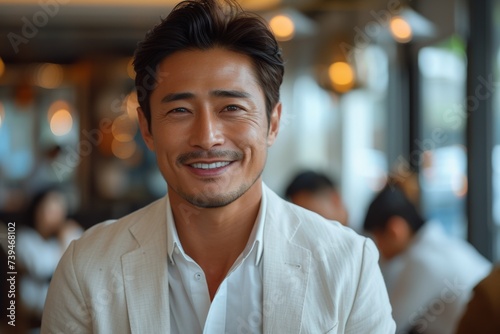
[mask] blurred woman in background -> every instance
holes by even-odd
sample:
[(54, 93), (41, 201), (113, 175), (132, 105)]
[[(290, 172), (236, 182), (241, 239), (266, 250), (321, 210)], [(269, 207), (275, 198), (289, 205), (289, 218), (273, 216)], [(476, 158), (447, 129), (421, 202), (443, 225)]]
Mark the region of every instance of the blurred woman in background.
[(35, 328), (39, 324), (50, 280), (57, 265), (62, 255), (71, 241), (79, 237), (83, 231), (82, 227), (75, 221), (68, 218), (68, 204), (64, 195), (60, 190), (51, 187), (36, 194), (29, 207), (25, 226), (19, 229), (17, 236), (17, 251), (18, 261), (22, 274), (20, 281), (20, 295), (22, 303), (33, 320)]

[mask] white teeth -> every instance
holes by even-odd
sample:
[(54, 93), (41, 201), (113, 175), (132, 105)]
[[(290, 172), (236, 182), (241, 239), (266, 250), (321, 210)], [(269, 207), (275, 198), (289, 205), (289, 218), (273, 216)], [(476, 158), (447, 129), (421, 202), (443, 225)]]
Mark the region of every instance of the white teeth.
[(230, 162), (225, 161), (223, 162), (216, 162), (208, 164), (206, 163), (194, 163), (190, 165), (191, 167), (203, 169), (211, 169), (218, 168), (226, 166), (230, 164)]

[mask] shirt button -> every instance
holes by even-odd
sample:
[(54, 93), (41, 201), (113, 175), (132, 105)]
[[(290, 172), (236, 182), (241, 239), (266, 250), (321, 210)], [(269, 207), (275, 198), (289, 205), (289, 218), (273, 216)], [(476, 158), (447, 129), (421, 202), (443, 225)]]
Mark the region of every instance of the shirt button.
[(202, 276), (202, 273), (198, 272), (196, 274), (195, 272), (194, 279), (197, 281), (201, 280)]

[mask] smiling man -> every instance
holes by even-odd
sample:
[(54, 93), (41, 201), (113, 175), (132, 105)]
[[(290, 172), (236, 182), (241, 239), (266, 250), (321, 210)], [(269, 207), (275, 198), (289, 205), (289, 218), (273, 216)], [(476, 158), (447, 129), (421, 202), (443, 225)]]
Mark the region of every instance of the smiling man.
[(284, 70), (280, 49), (263, 19), (242, 10), (232, 1), (201, 0), (181, 2), (168, 17), (150, 31), (135, 53), (136, 84), (140, 105), (138, 112), (141, 131), (147, 146), (155, 152), (159, 168), (168, 185), (168, 195), (144, 208), (116, 221), (98, 224), (70, 246), (60, 263), (52, 281), (42, 323), (42, 333), (393, 333), (395, 328), (385, 286), (377, 263), (378, 254), (373, 243), (349, 229), (282, 200), (263, 184), (261, 175), (265, 165), (268, 147), (272, 145), (278, 133), (281, 111), (279, 92)]

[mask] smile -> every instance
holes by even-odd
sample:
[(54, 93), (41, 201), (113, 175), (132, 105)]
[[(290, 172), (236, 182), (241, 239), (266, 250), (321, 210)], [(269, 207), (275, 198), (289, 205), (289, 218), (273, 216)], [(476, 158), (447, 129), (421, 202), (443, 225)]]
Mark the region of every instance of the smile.
[(204, 169), (206, 170), (219, 168), (224, 167), (230, 164), (230, 162), (228, 161), (222, 161), (224, 162), (205, 163), (196, 163), (190, 164), (191, 167), (200, 169)]

